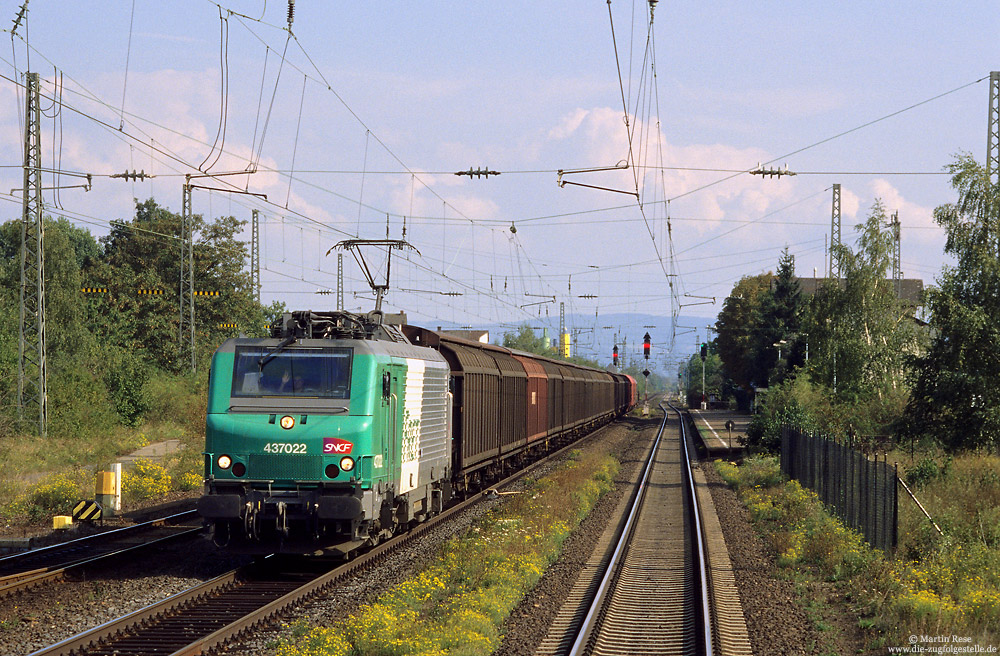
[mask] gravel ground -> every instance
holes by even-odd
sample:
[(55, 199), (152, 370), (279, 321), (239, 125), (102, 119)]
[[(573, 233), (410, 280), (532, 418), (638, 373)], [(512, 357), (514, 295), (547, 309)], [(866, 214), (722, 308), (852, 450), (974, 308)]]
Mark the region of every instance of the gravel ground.
[(145, 556), (124, 566), (90, 569), (83, 581), (54, 583), (0, 599), (0, 656), (14, 656), (29, 653), (164, 599), (243, 564), (247, 559), (224, 555), (207, 539), (198, 538), (158, 549), (154, 557)]
[(807, 584), (803, 593), (821, 603), (813, 612), (820, 614), (823, 624), (831, 628), (821, 634), (807, 615), (792, 582), (781, 578), (774, 564), (774, 556), (750, 522), (749, 512), (715, 470), (710, 462), (702, 465), (722, 527), (732, 563), (750, 638), (755, 656), (775, 656), (824, 653), (853, 654), (865, 653), (863, 638), (858, 627), (857, 617), (852, 617), (839, 602), (836, 591), (830, 586)]

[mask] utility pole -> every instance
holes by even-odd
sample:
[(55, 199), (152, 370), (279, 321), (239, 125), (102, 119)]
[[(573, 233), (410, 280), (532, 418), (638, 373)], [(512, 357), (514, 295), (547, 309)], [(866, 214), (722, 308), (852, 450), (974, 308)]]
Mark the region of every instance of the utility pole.
[(18, 373), (18, 418), (25, 421), (27, 412), (38, 407), (38, 434), (43, 437), (47, 434), (47, 377), (45, 323), (44, 256), (44, 235), (42, 215), (39, 80), (38, 73), (26, 73), (26, 103), (24, 145), (23, 187), (20, 302), (19, 366)]
[(890, 226), (892, 229), (893, 249), (892, 258), (892, 274), (895, 293), (897, 300), (900, 298), (902, 289), (901, 253), (900, 230), (900, 224), (897, 210), (891, 215)]
[[(230, 175), (246, 175), (247, 171), (221, 173), (186, 174), (182, 190), (181, 249), (180, 257), (178, 349), (180, 363), (186, 360), (189, 354), (192, 374), (196, 371), (197, 359), (195, 332), (194, 284), (193, 267), (193, 239), (194, 223), (192, 209), (192, 190), (196, 188), (223, 193), (232, 193), (248, 195), (266, 199), (266, 194), (222, 188), (201, 186), (192, 183), (192, 179), (210, 177), (217, 178)], [(259, 242), (258, 244), (256, 290), (259, 300)], [(254, 227), (254, 238), (258, 236), (256, 227)], [(251, 256), (253, 268), (253, 247)], [(254, 220), (258, 215), (254, 210)]]
[(261, 298), (260, 294), (261, 290), (260, 263), (259, 224), (259, 212), (256, 208), (252, 210), (251, 249), (251, 270), (252, 282), (256, 301), (259, 306)]
[(187, 174), (182, 190), (181, 251), (180, 256), (179, 297), (179, 343), (178, 361), (182, 362), (189, 358), (192, 372), (196, 371), (195, 324), (195, 317), (193, 285), (193, 224), (191, 190), (191, 175)]
[(707, 409), (706, 371), (706, 358), (707, 348), (705, 344), (703, 344), (701, 349), (702, 371), (702, 398), (700, 406), (702, 410)]
[(832, 210), (829, 270), (831, 278), (839, 279), (841, 273), (839, 260), (835, 254), (836, 250), (841, 244), (841, 185), (836, 182), (833, 186)]

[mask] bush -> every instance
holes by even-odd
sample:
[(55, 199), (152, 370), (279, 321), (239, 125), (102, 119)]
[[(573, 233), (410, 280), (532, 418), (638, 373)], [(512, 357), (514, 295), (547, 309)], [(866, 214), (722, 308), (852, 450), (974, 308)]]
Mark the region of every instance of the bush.
[(906, 470), (905, 477), (906, 481), (910, 486), (918, 488), (922, 487), (939, 476), (939, 469), (936, 463), (930, 458), (924, 458)]
[(50, 516), (69, 514), (76, 503), (86, 495), (82, 492), (78, 476), (63, 474), (57, 474), (42, 481), (16, 497), (4, 510), (4, 514), (10, 519), (20, 519), (30, 521), (40, 521)]
[(106, 354), (106, 367), (103, 378), (115, 408), (123, 424), (134, 427), (140, 424), (150, 405), (145, 388), (149, 377), (147, 368), (143, 361), (133, 352), (118, 348), (109, 348)]
[(181, 491), (193, 491), (201, 488), (204, 478), (200, 475), (193, 472), (186, 472), (177, 477), (177, 489)]
[(135, 461), (133, 470), (123, 473), (122, 484), (123, 502), (134, 502), (164, 497), (171, 490), (171, 478), (163, 467), (148, 460), (141, 459)]
[(745, 445), (751, 453), (777, 453), (780, 449), (780, 432), (782, 425), (792, 425), (808, 431), (813, 426), (810, 417), (799, 401), (799, 396), (803, 395), (809, 386), (805, 379), (787, 381), (770, 389), (760, 408), (759, 412), (752, 417), (747, 429)]

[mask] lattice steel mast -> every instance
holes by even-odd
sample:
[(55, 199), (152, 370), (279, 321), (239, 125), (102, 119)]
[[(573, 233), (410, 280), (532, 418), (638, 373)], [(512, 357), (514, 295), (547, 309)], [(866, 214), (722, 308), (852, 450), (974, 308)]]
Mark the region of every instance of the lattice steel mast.
[(179, 294), (179, 348), (178, 352), (179, 364), (189, 359), (193, 373), (196, 369), (195, 326), (194, 294), (193, 284), (193, 224), (190, 175), (187, 175), (182, 192), (181, 248), (180, 259)]
[(344, 311), (344, 289), (343, 266), (343, 254), (338, 252), (337, 269), (337, 284), (336, 307), (338, 311)]
[(256, 301), (259, 306), (261, 299), (260, 253), (259, 236), (259, 211), (253, 208), (252, 213), (251, 240), (251, 273), (253, 289)]
[(42, 216), (39, 78), (37, 73), (26, 73), (26, 104), (24, 146), (21, 264), (18, 390), (18, 414), (22, 421), (35, 407), (38, 411), (38, 433), (45, 437), (47, 430), (47, 380), (45, 322), (44, 257), (44, 233)]
[(839, 258), (837, 255), (837, 249), (841, 244), (841, 185), (838, 183), (833, 184), (832, 207), (831, 232), (829, 271), (829, 277), (839, 279), (841, 272)]
[(998, 182), (998, 176), (1000, 176), (1000, 71), (995, 71), (990, 73), (990, 85), (988, 119), (988, 137), (986, 163), (986, 170), (991, 186), (995, 186)]
[[(986, 158), (986, 171), (991, 192), (996, 189), (1000, 180), (1000, 71), (993, 71), (990, 75), (990, 86), (988, 116), (988, 138)], [(1000, 245), (998, 245), (998, 252), (1000, 252)]]

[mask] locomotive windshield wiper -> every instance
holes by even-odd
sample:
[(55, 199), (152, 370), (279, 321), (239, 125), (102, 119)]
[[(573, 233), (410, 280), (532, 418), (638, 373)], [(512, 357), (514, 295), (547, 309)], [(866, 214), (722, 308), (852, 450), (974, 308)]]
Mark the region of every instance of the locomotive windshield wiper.
[(258, 361), (259, 368), (261, 371), (266, 364), (277, 355), (277, 353), (296, 340), (296, 336), (291, 336), (284, 339)]

